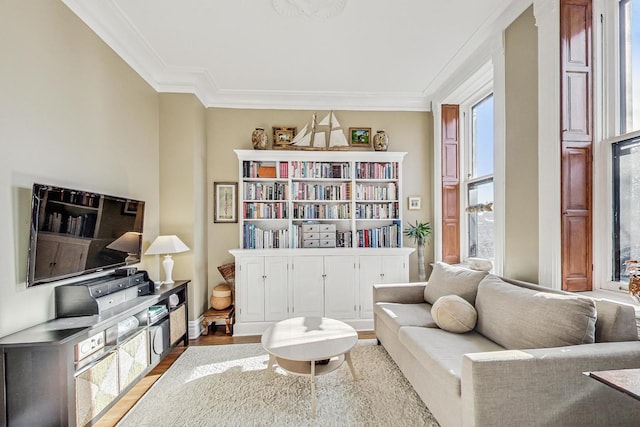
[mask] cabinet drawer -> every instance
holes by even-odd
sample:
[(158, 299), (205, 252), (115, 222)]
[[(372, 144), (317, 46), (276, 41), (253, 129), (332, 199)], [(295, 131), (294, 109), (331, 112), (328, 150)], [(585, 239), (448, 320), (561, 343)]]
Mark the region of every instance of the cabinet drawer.
[(326, 232), (322, 233), (323, 232), (319, 233), (319, 239), (322, 240), (335, 240), (336, 238), (336, 236), (335, 232), (331, 233), (332, 232)]
[(302, 228), (303, 233), (311, 232), (315, 232), (316, 233), (320, 231), (320, 225), (318, 224), (304, 224), (303, 223)]
[(320, 239), (320, 233), (316, 232), (304, 232), (303, 235), (303, 240), (309, 240), (313, 239), (317, 240)]
[(115, 280), (109, 283), (109, 292), (111, 293), (126, 289), (130, 286), (130, 282), (128, 278), (121, 278), (123, 279)]
[(104, 283), (88, 286), (89, 293), (90, 293), (92, 297), (97, 298), (107, 295), (109, 292), (109, 283), (107, 282), (108, 283)]
[(303, 240), (302, 243), (302, 247), (305, 248), (315, 248), (319, 247), (320, 240), (316, 239), (310, 239), (308, 240)]
[(320, 240), (320, 243), (319, 247), (326, 248), (336, 247), (336, 242), (335, 238), (333, 239), (328, 239)]
[(111, 308), (117, 305), (126, 301), (126, 290), (116, 292), (96, 299), (99, 308), (99, 312), (102, 312)]
[(320, 224), (319, 226), (319, 230), (321, 233), (326, 232), (328, 232), (335, 233), (336, 229), (336, 228), (335, 224)]

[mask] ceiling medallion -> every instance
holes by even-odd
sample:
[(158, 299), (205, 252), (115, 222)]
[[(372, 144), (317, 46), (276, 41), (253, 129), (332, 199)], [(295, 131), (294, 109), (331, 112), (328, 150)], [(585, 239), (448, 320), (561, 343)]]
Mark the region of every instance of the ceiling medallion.
[(305, 15), (314, 18), (331, 18), (337, 16), (344, 10), (347, 0), (272, 0), (273, 7), (276, 12), (283, 16), (292, 16)]

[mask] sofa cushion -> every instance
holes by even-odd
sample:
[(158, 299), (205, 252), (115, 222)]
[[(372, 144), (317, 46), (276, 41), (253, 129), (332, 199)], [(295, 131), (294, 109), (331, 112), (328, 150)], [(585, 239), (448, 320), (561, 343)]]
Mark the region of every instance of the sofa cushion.
[(597, 315), (595, 335), (595, 342), (638, 341), (638, 332), (636, 322), (635, 309), (629, 305), (619, 304), (611, 301), (603, 300), (595, 300)]
[(411, 304), (389, 303), (382, 302), (374, 304), (374, 312), (378, 319), (384, 322), (394, 333), (398, 333), (400, 326), (412, 326), (438, 328), (431, 314), (431, 305), (426, 303), (416, 304)]
[(596, 314), (595, 303), (592, 299), (571, 295), (563, 295), (522, 288), (505, 282), (496, 276), (490, 274), (479, 284), (475, 307), (478, 313), (477, 332), (508, 349), (524, 349), (554, 347), (590, 343), (594, 343)]
[(442, 387), (441, 392), (447, 394), (455, 393), (457, 397), (461, 395), (461, 380), (462, 360), (465, 353), (497, 351), (505, 349), (474, 331), (464, 334), (455, 334), (436, 328), (401, 327), (398, 336), (399, 340), (429, 373), (439, 380), (433, 387)]
[(478, 284), (488, 273), (485, 271), (476, 271), (461, 267), (452, 266), (442, 262), (437, 262), (433, 264), (433, 269), (425, 288), (424, 295), (425, 301), (433, 305), (439, 297), (449, 295), (458, 295), (474, 305)]
[(459, 296), (455, 295), (447, 295), (439, 298), (433, 305), (431, 310), (431, 314), (435, 322), (441, 329), (455, 333), (464, 333), (473, 330), (476, 324), (477, 318), (477, 313), (474, 307), (470, 303)]

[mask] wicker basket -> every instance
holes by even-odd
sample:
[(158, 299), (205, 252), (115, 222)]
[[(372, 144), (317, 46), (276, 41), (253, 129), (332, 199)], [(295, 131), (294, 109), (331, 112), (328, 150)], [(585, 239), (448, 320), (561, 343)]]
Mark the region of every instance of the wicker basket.
[(636, 301), (634, 302), (640, 303), (640, 276), (637, 276), (631, 275), (629, 281), (628, 289), (629, 291), (630, 296)]
[(229, 263), (217, 267), (220, 273), (226, 282), (233, 286), (235, 283), (235, 263)]

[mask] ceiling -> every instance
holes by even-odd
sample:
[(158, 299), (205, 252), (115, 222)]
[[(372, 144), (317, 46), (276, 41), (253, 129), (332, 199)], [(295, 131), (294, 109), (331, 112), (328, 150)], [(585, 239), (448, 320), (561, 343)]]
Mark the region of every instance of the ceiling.
[[(475, 52), (487, 38), (501, 30), (523, 10), (523, 0), (163, 0), (61, 0), (71, 9), (158, 92), (195, 93), (206, 107), (380, 110), (429, 110), (432, 94), (469, 55)], [(337, 16), (326, 17), (324, 11), (331, 11), (333, 2), (337, 3)]]

